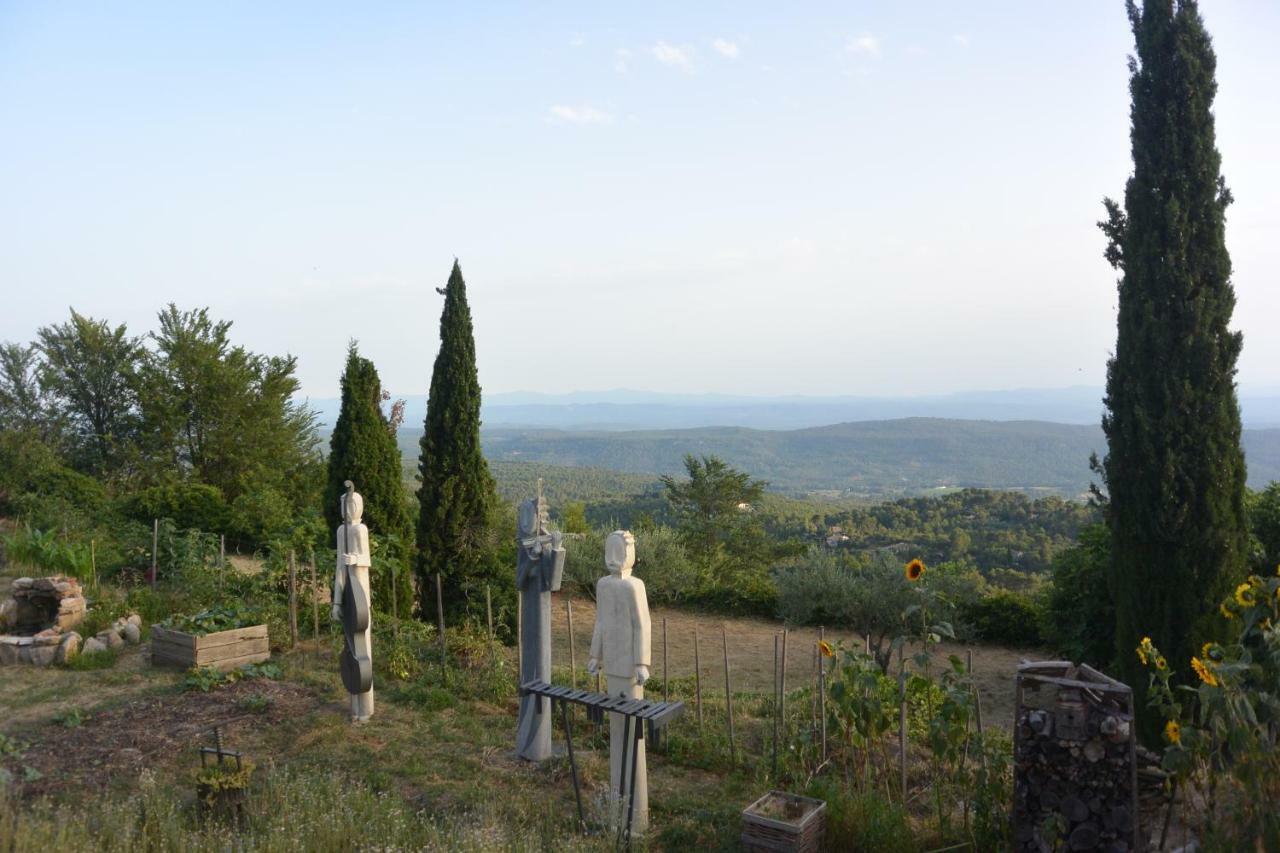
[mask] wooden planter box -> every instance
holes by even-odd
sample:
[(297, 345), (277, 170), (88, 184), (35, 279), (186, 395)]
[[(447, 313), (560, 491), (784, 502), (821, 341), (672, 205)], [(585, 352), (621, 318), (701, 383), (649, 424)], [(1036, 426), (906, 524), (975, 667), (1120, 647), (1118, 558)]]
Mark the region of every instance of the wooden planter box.
[(194, 635), (157, 626), (152, 628), (150, 636), (152, 664), (177, 666), (183, 668), (210, 666), (225, 672), (244, 665), (266, 661), (270, 657), (267, 625), (263, 624), (201, 635)]
[(819, 850), (825, 825), (825, 801), (772, 790), (742, 811), (743, 825), (741, 839), (744, 850), (765, 853), (799, 851), (814, 853)]

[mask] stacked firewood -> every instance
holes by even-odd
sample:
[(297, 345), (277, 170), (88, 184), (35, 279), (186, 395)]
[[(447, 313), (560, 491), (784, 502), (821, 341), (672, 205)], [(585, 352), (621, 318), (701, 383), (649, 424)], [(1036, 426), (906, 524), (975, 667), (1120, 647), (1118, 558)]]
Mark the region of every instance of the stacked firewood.
[[(1015, 737), (1015, 789), (1014, 812), (1015, 850), (1023, 851), (1073, 850), (1124, 853), (1134, 850), (1136, 839), (1135, 756), (1132, 725), (1131, 697), (1128, 688), (1085, 667), (1097, 680), (1084, 681), (1086, 673), (1068, 663), (1026, 665), (1019, 671), (1019, 703)], [(1022, 703), (1028, 691), (1057, 693), (1052, 700), (1037, 707)]]

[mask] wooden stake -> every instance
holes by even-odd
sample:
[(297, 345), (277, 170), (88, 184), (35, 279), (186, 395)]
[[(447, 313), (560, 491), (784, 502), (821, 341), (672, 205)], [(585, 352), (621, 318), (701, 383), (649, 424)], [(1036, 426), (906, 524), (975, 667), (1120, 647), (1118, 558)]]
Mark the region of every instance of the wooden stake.
[(773, 661), (774, 665), (773, 676), (773, 717), (772, 760), (772, 771), (773, 779), (776, 780), (778, 775), (778, 744), (780, 733), (779, 706), (780, 692), (779, 639), (779, 635), (775, 633), (773, 639)]
[(779, 699), (779, 715), (781, 719), (781, 726), (784, 739), (787, 734), (787, 720), (785, 714), (786, 688), (787, 658), (787, 649), (788, 631), (785, 627), (782, 633), (781, 652), (780, 694)]
[[(219, 566), (219, 594), (222, 594), (225, 578), (226, 567), (225, 544), (225, 534), (221, 534), (220, 539)], [(314, 557), (313, 559), (313, 567), (314, 565)]]
[(668, 683), (668, 665), (667, 622), (665, 616), (662, 620), (662, 639), (663, 643), (662, 666), (663, 694), (663, 701), (667, 703), (669, 694)]
[(736, 754), (734, 734), (732, 695), (727, 640), (727, 630), (722, 623), (723, 656), (726, 691), (726, 700), (727, 720), (730, 754), (731, 764), (736, 764)]
[(570, 660), (571, 673), (570, 674), (571, 687), (576, 690), (576, 655), (574, 637), (574, 631), (571, 604), (571, 600), (566, 597), (566, 612), (568, 625), (568, 629)]
[(825, 640), (825, 628), (820, 625), (819, 632), (818, 677), (819, 693), (819, 721), (821, 750), (820, 757), (824, 762), (827, 758), (827, 725), (825, 687), (825, 657), (821, 645)]
[(158, 573), (158, 519), (153, 519), (153, 538), (151, 574), (150, 581), (150, 586), (154, 589), (157, 581)]
[(92, 585), (96, 593), (98, 587), (96, 565), (96, 543), (94, 539), (91, 539), (90, 545), (91, 557), (91, 569)]
[(700, 730), (703, 723), (703, 717), (701, 695), (700, 661), (699, 642), (699, 638), (697, 624), (695, 623), (693, 628), (694, 638), (695, 672), (695, 700), (697, 720)]
[(442, 673), (446, 673), (446, 645), (442, 590), (442, 581), (440, 573), (436, 573), (436, 590), (438, 625)]
[(486, 611), (488, 631), (488, 639), (491, 659), (494, 656), (495, 651), (494, 646), (495, 639), (491, 600), (491, 592), (490, 588), (487, 584), (485, 588), (486, 598)]
[(315, 562), (313, 548), (309, 553), (311, 600), (313, 620), (313, 638), (316, 644), (318, 657), (320, 653), (321, 645), (319, 638), (319, 628), (320, 624), (319, 617), (317, 569)]
[(985, 770), (987, 765), (986, 755), (981, 740), (983, 729), (981, 700), (973, 670), (973, 662), (972, 649), (967, 649), (967, 669), (971, 683), (975, 708), (976, 729), (980, 739), (979, 748), (980, 761)]
[(905, 806), (907, 799), (907, 704), (905, 686), (906, 682), (905, 671), (904, 643), (899, 646), (899, 690), (900, 706), (899, 721), (900, 725), (899, 742), (899, 761), (900, 765), (901, 803)]
[(295, 558), (295, 552), (290, 550), (288, 560), (288, 599), (291, 648), (296, 648), (298, 640), (297, 607), (296, 569)]

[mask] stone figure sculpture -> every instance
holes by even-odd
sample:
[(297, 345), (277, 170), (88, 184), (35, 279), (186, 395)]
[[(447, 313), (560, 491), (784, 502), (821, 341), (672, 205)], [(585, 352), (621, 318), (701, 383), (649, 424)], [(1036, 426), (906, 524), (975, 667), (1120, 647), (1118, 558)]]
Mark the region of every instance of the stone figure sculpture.
[[(566, 555), (560, 533), (548, 533), (548, 512), (539, 481), (538, 496), (521, 503), (518, 512), (518, 555), (516, 579), (521, 611), (521, 641), (520, 682), (540, 681), (551, 682), (551, 608), (550, 593), (560, 589)], [(541, 761), (551, 757), (551, 718), (548, 698), (528, 695), (521, 698), (517, 732), (517, 754), (526, 760)]]
[(361, 522), (363, 500), (351, 481), (345, 481), (346, 492), (340, 498), (343, 522), (336, 532), (336, 569), (333, 587), (332, 617), (343, 624), (344, 643), (340, 656), (340, 668), (344, 686), (351, 695), (351, 718), (353, 722), (364, 722), (369, 720), (375, 710), (372, 685), (370, 567), (371, 563), (368, 528)]
[[(603, 668), (610, 696), (643, 699), (643, 685), (649, 678), (651, 643), (651, 624), (644, 582), (630, 574), (635, 563), (635, 541), (631, 532), (618, 530), (609, 535), (605, 547), (605, 561), (609, 574), (599, 580), (596, 589), (596, 617), (587, 669), (593, 675)], [(634, 803), (632, 807), (632, 833), (642, 834), (647, 826), (647, 776), (644, 744), (642, 740), (634, 744), (634, 769), (627, 767), (628, 778), (624, 780), (622, 762), (625, 717), (621, 714), (610, 713), (610, 767), (612, 810), (614, 822), (625, 822), (630, 792), (629, 785), (634, 778)]]

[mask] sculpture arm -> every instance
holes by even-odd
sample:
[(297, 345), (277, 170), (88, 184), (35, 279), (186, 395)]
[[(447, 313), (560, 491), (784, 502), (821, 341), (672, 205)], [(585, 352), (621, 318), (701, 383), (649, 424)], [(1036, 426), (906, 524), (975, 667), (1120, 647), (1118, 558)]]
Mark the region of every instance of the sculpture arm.
[(368, 529), (366, 525), (361, 524), (356, 527), (356, 561), (355, 565), (367, 568), (371, 567), (371, 552)]
[(628, 585), (630, 602), (632, 610), (632, 646), (635, 659), (633, 663), (638, 667), (649, 667), (651, 648), (651, 623), (645, 588), (643, 582), (633, 577)]
[(346, 580), (344, 545), (344, 529), (339, 527), (336, 537), (336, 567), (332, 590), (332, 604), (334, 608), (340, 608)]
[(596, 613), (589, 655), (590, 659), (599, 662), (603, 653), (603, 634), (601, 614), (603, 602), (601, 600), (603, 578), (597, 583), (596, 592)]

